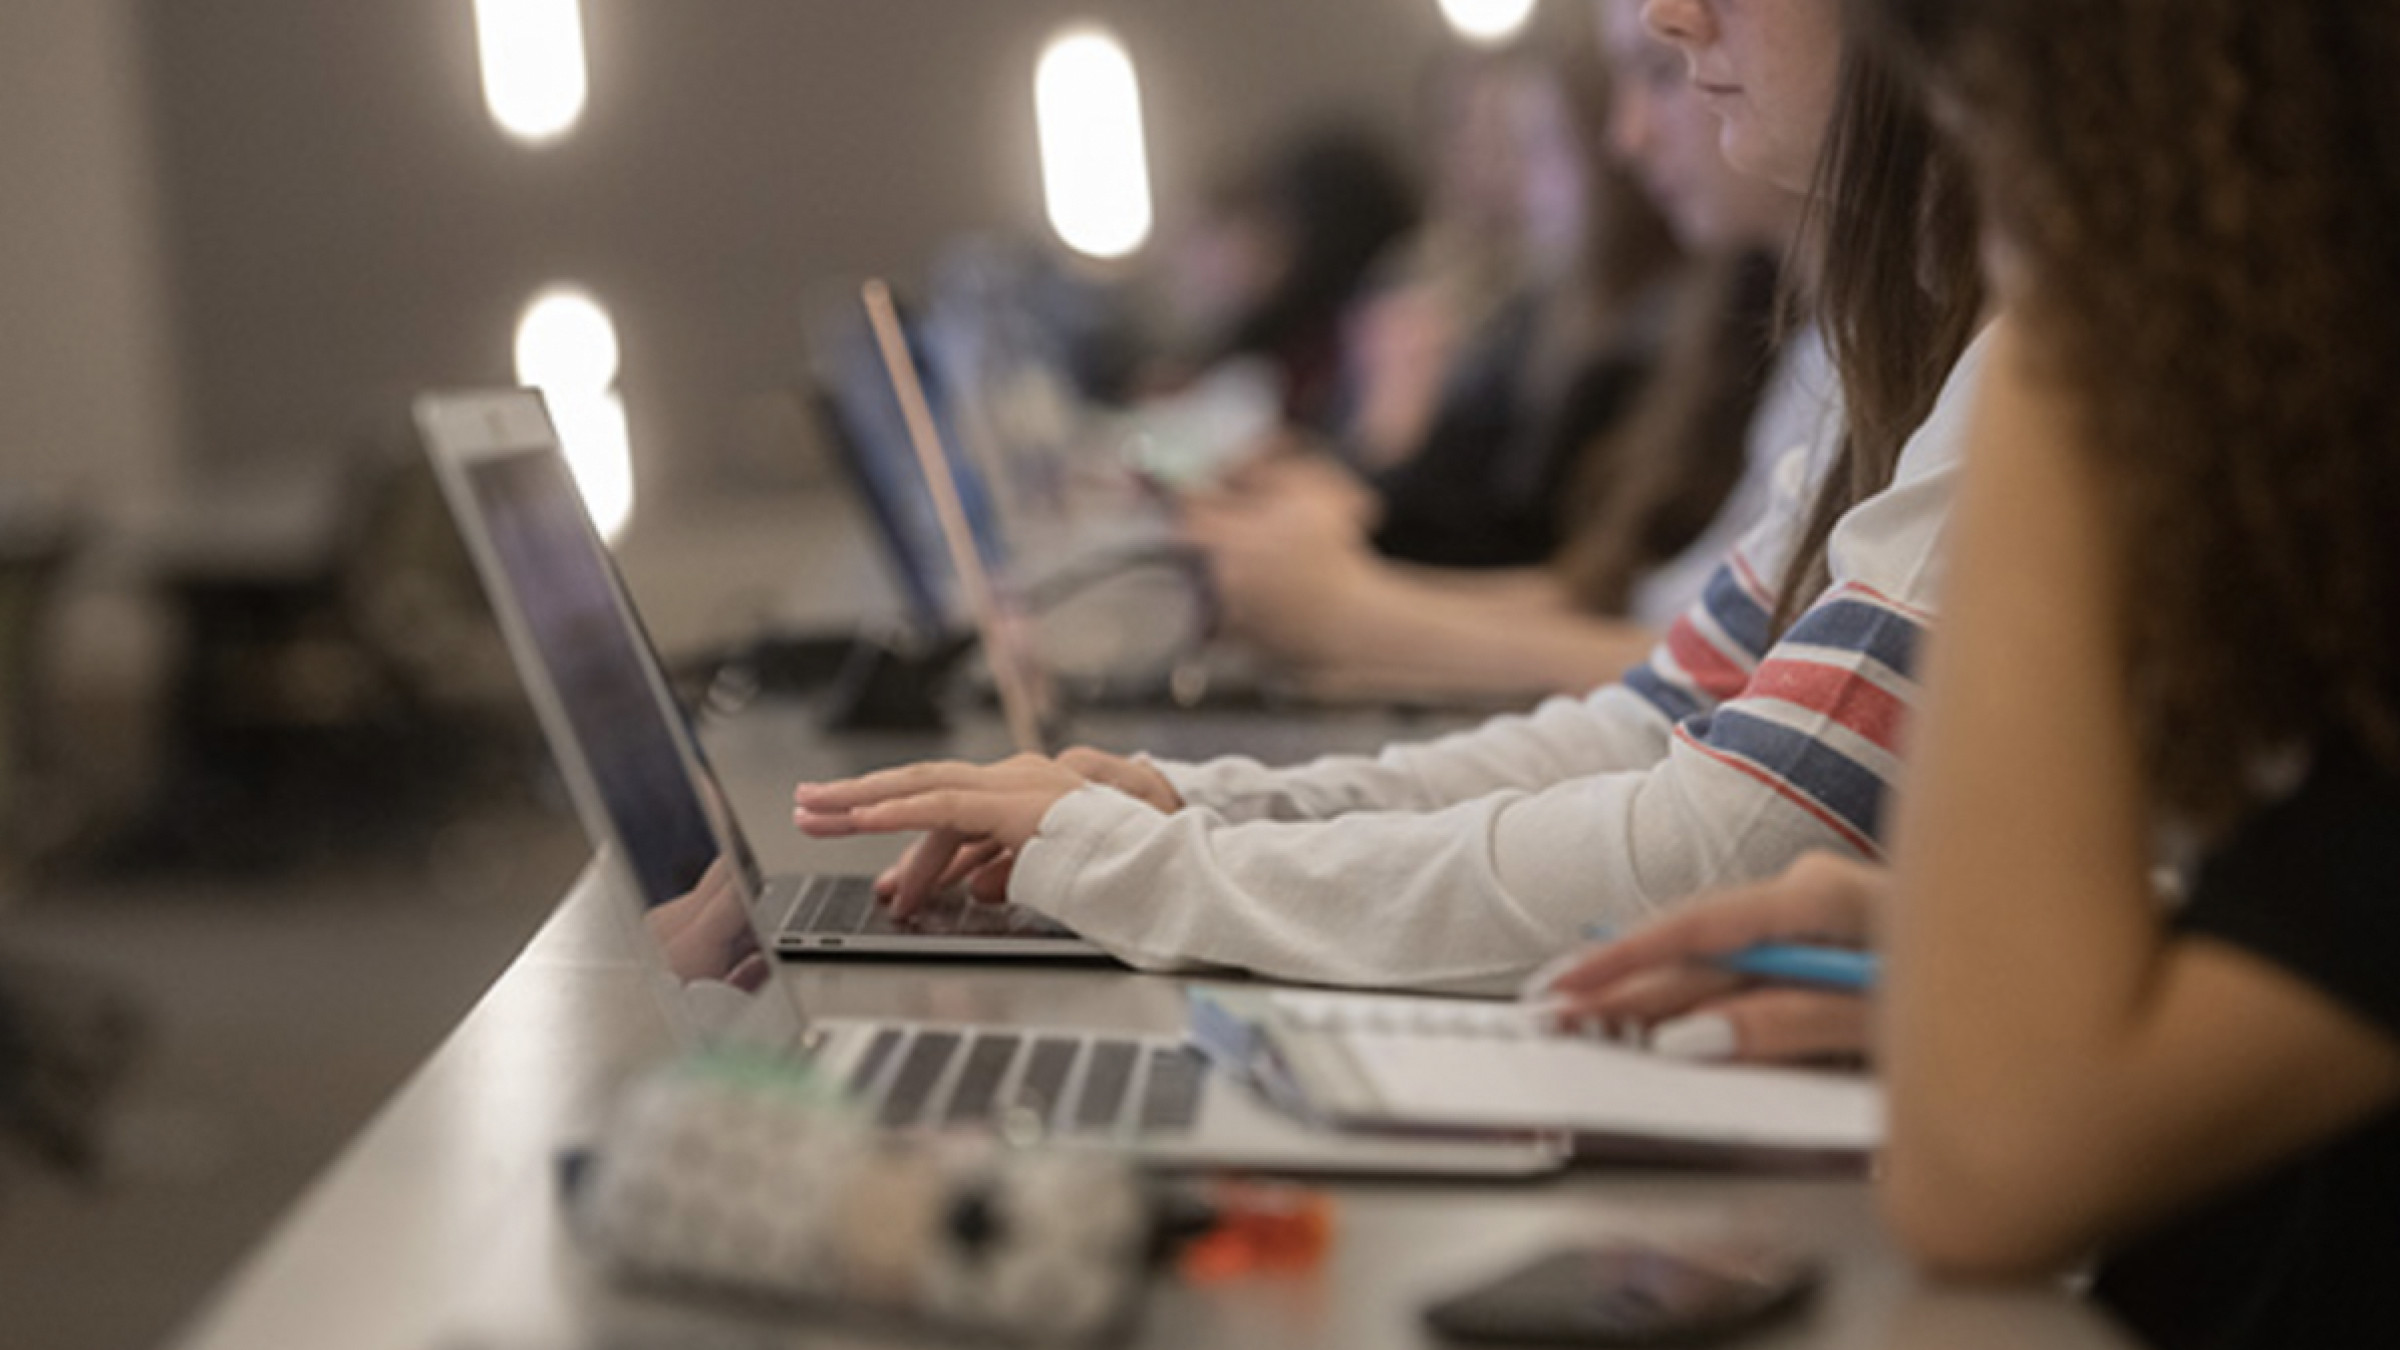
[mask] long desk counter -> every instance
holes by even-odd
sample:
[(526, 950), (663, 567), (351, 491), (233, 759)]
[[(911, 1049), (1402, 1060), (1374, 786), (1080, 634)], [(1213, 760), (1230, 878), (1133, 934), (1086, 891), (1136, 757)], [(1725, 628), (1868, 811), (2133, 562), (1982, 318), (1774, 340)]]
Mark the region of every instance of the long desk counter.
[[(250, 1350), (334, 1346), (361, 1350), (562, 1350), (571, 1347), (874, 1345), (908, 1342), (806, 1317), (762, 1323), (704, 1304), (612, 1289), (565, 1231), (557, 1201), (556, 1157), (591, 1134), (614, 1088), (673, 1049), (626, 937), (589, 870), (534, 939), (448, 1040), (311, 1189), (185, 1332), (183, 1350)], [(1803, 1315), (1741, 1343), (1761, 1347), (1938, 1347), (1942, 1350), (2100, 1350), (2132, 1343), (2072, 1295), (2052, 1290), (1979, 1290), (1922, 1282), (1879, 1228), (1867, 1186), (1856, 1179), (1772, 1177), (1595, 1165), (1538, 1183), (1345, 1182), (1334, 1184), (1337, 1238), (1322, 1267), (1305, 1274), (1154, 1291), (1135, 1344), (1159, 1347), (1404, 1347), (1437, 1343), (1417, 1322), (1420, 1305), (1563, 1239), (1608, 1235), (1705, 1235), (1737, 1228), (1791, 1235), (1823, 1256), (1828, 1279)], [(793, 967), (804, 1008), (817, 1015), (896, 1015), (1136, 1031), (1177, 1031), (1183, 1016), (1179, 982), (1125, 971), (857, 961)], [(999, 747), (982, 731), (943, 746), (899, 739), (827, 743), (798, 710), (761, 709), (709, 731), (710, 747), (770, 868), (862, 868), (888, 860), (893, 841), (807, 842), (789, 830), (785, 794), (796, 775), (849, 772), (933, 749), (983, 757)], [(1208, 716), (1175, 728), (1234, 749), (1287, 743), (1288, 722)], [(1411, 727), (1363, 717), (1318, 725), (1312, 738), (1327, 748), (1364, 748)], [(1157, 736), (1158, 724), (1129, 718), (1082, 728), (1096, 742), (1129, 746)]]

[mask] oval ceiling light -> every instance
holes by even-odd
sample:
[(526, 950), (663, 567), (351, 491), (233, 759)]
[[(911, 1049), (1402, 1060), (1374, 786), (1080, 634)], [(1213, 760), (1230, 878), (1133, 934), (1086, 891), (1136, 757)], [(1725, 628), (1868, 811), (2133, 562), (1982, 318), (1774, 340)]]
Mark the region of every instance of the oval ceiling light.
[(1146, 241), (1152, 229), (1152, 207), (1138, 79), (1129, 53), (1114, 36), (1099, 28), (1080, 26), (1061, 32), (1044, 48), (1035, 72), (1035, 101), (1045, 201), (1051, 225), (1063, 241), (1077, 251), (1100, 259), (1130, 255)]
[(1525, 29), (1535, 8), (1536, 0), (1439, 0), (1441, 11), (1455, 32), (1468, 41), (1484, 45), (1497, 45), (1513, 39)]
[(475, 15), (484, 92), (490, 113), (507, 135), (536, 145), (562, 137), (579, 120), (587, 100), (588, 88), (580, 0), (475, 0)]
[(592, 392), (605, 390), (615, 384), (620, 358), (616, 329), (607, 311), (588, 293), (575, 287), (559, 286), (543, 290), (525, 309), (517, 330), (514, 353), (519, 383), (546, 391)]
[(615, 387), (621, 357), (616, 329), (606, 310), (588, 293), (569, 287), (553, 287), (539, 294), (525, 309), (516, 331), (514, 354), (518, 383), (542, 391), (575, 480), (597, 530), (613, 543), (632, 517), (635, 490), (628, 424), (623, 402)]

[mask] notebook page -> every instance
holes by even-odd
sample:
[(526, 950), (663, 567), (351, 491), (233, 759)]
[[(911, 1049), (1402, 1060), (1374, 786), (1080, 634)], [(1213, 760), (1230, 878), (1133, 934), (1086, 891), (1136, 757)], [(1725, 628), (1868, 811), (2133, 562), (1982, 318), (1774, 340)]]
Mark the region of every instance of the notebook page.
[(1550, 1129), (1733, 1146), (1836, 1151), (1871, 1151), (1882, 1139), (1881, 1094), (1872, 1079), (1862, 1074), (1689, 1063), (1587, 1039), (1529, 1034), (1523, 1011), (1510, 1005), (1312, 994), (1277, 998), (1298, 1025), (1340, 1038), (1395, 1120), (1421, 1125), (1492, 1129)]

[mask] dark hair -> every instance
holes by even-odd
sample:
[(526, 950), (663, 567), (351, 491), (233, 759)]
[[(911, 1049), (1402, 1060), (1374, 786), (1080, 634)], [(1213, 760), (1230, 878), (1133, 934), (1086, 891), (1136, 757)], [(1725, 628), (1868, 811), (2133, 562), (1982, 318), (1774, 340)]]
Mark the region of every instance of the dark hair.
[(1328, 125), (1303, 134), (1247, 175), (1221, 185), (1214, 195), (1217, 209), (1231, 213), (1254, 212), (1280, 227), (1289, 243), (1290, 257), (1277, 288), (1237, 324), (1226, 345), (1234, 352), (1271, 352), (1314, 338), (1318, 329), (1331, 329), (1379, 256), (1417, 223), (1416, 194), (1408, 179), (1374, 136), (1350, 127)]
[(1821, 256), (1814, 308), (1843, 388), (1847, 430), (1834, 462), (1826, 467), (1781, 579), (1774, 609), (1774, 630), (1782, 632), (1827, 584), (1827, 545), (1842, 515), (1889, 484), (1909, 438), (1930, 414), (1945, 382), (1977, 330), (1984, 306), (1974, 205), (1963, 164), (1938, 133), (1913, 87), (1886, 61), (1852, 42), (1842, 58), (1836, 113), (1818, 169), (1803, 237)]
[(2035, 376), (2065, 395), (2112, 530), (2128, 706), (2155, 802), (2203, 827), (2225, 827), (2255, 804), (2261, 766), (2300, 748), (2356, 743), (2395, 767), (2400, 760), (2400, 406), (2391, 375), (2400, 340), (2400, 6), (2339, 0), (1853, 0), (1866, 37), (1919, 69), (1969, 126), (1987, 216), (2012, 258), (2012, 311), (2028, 334)]

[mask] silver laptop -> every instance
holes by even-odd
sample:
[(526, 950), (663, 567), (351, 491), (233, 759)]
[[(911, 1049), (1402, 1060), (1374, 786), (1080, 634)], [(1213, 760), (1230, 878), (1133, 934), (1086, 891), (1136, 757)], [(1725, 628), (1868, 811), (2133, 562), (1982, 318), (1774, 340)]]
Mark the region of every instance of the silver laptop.
[(927, 487), (941, 537), (973, 623), (1015, 748), (1027, 754), (1049, 751), (1057, 712), (1054, 692), (1032, 646), (1027, 618), (1014, 591), (1003, 591), (993, 575), (1005, 551), (985, 546), (972, 524), (949, 447), (945, 445), (887, 284), (873, 279), (863, 287), (862, 300), (883, 367), (898, 402), (910, 444)]
[[(1057, 749), (1073, 712), (1096, 709), (1268, 711), (1310, 706), (1309, 695), (1269, 678), (1253, 655), (1207, 638), (1214, 622), (1204, 566), (1189, 550), (1122, 547), (1088, 550), (1080, 560), (1036, 582), (1026, 582), (1011, 544), (1017, 531), (982, 464), (992, 456), (955, 442), (975, 418), (945, 416), (943, 371), (918, 351), (921, 344), (885, 282), (871, 279), (862, 286), (859, 306), (886, 399), (871, 399), (855, 387), (863, 375), (849, 371), (855, 402), (876, 404), (877, 418), (859, 414), (860, 434), (838, 438), (872, 518), (912, 595), (942, 589), (962, 603), (1016, 749), (1036, 754)], [(1286, 719), (1282, 726), (1243, 728), (1242, 750), (1273, 760), (1310, 759), (1328, 749), (1322, 728)], [(1221, 726), (1167, 717), (1144, 729), (1148, 749), (1177, 757), (1205, 757), (1225, 750)], [(1522, 708), (1524, 699), (1430, 699), (1414, 696), (1389, 700), (1390, 706), (1481, 714)], [(947, 632), (948, 611), (930, 626)]]
[(1105, 960), (1105, 952), (1029, 909), (971, 903), (959, 894), (901, 921), (875, 900), (870, 876), (833, 874), (765, 877), (666, 680), (605, 546), (590, 523), (539, 394), (513, 390), (427, 395), (415, 404), (420, 433), (586, 827), (595, 840), (636, 839), (643, 846), (626, 850), (646, 889), (671, 895), (699, 871), (693, 860), (730, 859), (778, 950), (796, 954)]
[(899, 309), (884, 282), (870, 280), (841, 304), (823, 303), (811, 315), (812, 362), (833, 449), (890, 564), (920, 634), (954, 634), (972, 624), (988, 691), (1033, 705), (1041, 731), (1054, 734), (1077, 711), (1177, 711), (1204, 703), (1226, 710), (1261, 705), (1264, 695), (1249, 658), (1211, 639), (1214, 602), (1201, 555), (1177, 541), (1166, 514), (1126, 472), (1093, 465), (1090, 449), (1032, 454), (996, 429), (1020, 401), (944, 340), (941, 323)]
[[(1319, 1172), (1504, 1176), (1537, 1174), (1559, 1166), (1560, 1154), (1548, 1141), (1460, 1141), (1348, 1135), (1308, 1127), (1264, 1104), (1181, 1039), (1033, 1028), (807, 1018), (768, 950), (795, 918), (842, 908), (863, 892), (863, 879), (813, 878), (780, 882), (764, 880), (672, 695), (601, 542), (589, 523), (538, 394), (512, 391), (429, 396), (417, 403), (417, 418), (580, 810), (603, 855), (601, 883), (645, 941), (664, 1008), (686, 1042), (730, 1041), (809, 1059), (884, 1126), (911, 1131), (1020, 1125), (1073, 1145), (1130, 1149), (1161, 1163)], [(974, 955), (1003, 954), (1060, 938), (889, 934), (882, 950), (924, 954), (978, 940)], [(863, 950), (870, 936), (860, 932), (839, 950)]]
[[(644, 940), (653, 984), (678, 1038), (688, 1046), (725, 1046), (807, 1061), (883, 1128), (915, 1133), (996, 1128), (1062, 1146), (1116, 1149), (1164, 1167), (1219, 1167), (1312, 1174), (1534, 1177), (1564, 1165), (1564, 1137), (1436, 1138), (1313, 1127), (1273, 1107), (1183, 1038), (1035, 1026), (808, 1017), (783, 969), (761, 947), (738, 859), (647, 857), (660, 840), (635, 833), (604, 846), (601, 884)], [(679, 890), (657, 890), (644, 880), (696, 865)]]

